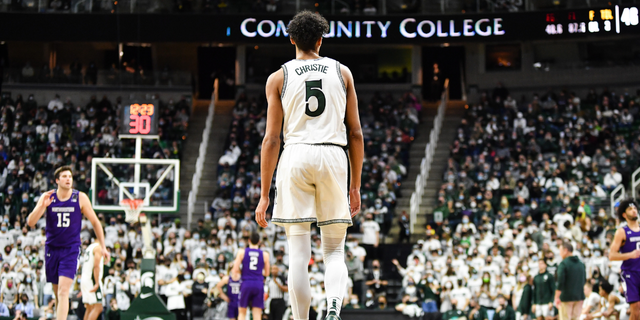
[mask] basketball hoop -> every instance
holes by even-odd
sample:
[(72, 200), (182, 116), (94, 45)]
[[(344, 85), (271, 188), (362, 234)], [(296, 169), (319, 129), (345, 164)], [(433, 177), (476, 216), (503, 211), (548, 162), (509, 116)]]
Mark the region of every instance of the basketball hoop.
[(144, 201), (143, 199), (123, 199), (120, 204), (123, 208), (126, 214), (125, 221), (129, 223), (134, 223), (138, 222), (139, 215), (142, 209), (142, 205)]

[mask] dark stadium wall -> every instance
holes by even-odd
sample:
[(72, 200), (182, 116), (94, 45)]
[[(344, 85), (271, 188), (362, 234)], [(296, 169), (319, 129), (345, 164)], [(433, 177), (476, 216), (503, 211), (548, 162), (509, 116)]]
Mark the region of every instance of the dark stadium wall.
[(28, 60), (34, 69), (41, 67), (43, 63), (49, 59), (49, 43), (37, 42), (26, 42), (8, 41), (6, 42), (9, 60), (12, 66), (15, 65), (23, 66)]
[[(450, 99), (457, 100), (462, 98), (462, 77), (465, 72), (465, 47), (461, 46), (448, 46), (446, 47), (426, 46), (422, 48), (423, 96), (430, 100), (438, 100), (445, 79), (449, 78), (449, 89)], [(434, 63), (438, 64), (439, 71), (438, 80), (434, 81)]]
[[(583, 58), (585, 53), (580, 42), (568, 41), (563, 43), (555, 42), (527, 42), (521, 43), (521, 70), (491, 71), (486, 70), (486, 44), (466, 44), (466, 82), (469, 101), (476, 101), (482, 90), (492, 90), (499, 81), (507, 87), (514, 98), (519, 99), (524, 95), (529, 99), (535, 93), (543, 93), (551, 87), (567, 89), (574, 92), (579, 96), (584, 96), (589, 88), (599, 88), (608, 87), (622, 93), (626, 91), (633, 94), (638, 87), (637, 75), (640, 71), (640, 67), (632, 65), (620, 66), (613, 66), (595, 65), (587, 67), (590, 63)], [(543, 68), (537, 68), (533, 66), (537, 62), (542, 62)], [(548, 70), (544, 69), (545, 64), (549, 66)]]
[(219, 84), (219, 99), (226, 100), (235, 99), (235, 86), (229, 85), (227, 79), (234, 83), (235, 82), (236, 47), (198, 47), (198, 88), (199, 96), (203, 99), (208, 99), (211, 95), (215, 78), (220, 79)]

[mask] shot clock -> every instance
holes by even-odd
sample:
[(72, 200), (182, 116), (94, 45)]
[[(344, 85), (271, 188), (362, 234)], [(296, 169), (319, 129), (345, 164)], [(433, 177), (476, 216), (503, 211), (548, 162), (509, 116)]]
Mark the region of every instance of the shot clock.
[(137, 101), (126, 104), (122, 110), (121, 119), (120, 134), (130, 136), (158, 136), (158, 130), (159, 104), (155, 101), (147, 101), (141, 102)]

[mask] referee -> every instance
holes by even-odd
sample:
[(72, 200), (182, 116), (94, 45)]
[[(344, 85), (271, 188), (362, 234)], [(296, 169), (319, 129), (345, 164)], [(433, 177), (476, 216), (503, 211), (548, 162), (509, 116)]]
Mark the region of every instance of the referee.
[(267, 282), (270, 301), (270, 320), (282, 320), (287, 307), (284, 298), (284, 292), (288, 292), (288, 288), (284, 283), (283, 279), (279, 275), (279, 268), (276, 266), (271, 266), (271, 277), (268, 278)]

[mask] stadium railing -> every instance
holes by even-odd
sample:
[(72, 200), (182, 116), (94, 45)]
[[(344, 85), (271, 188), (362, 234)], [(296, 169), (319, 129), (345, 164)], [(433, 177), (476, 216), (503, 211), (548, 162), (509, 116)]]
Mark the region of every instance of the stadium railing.
[(632, 196), (635, 201), (637, 197), (637, 194), (636, 189), (639, 184), (640, 186), (640, 179), (638, 179), (638, 175), (640, 174), (640, 168), (637, 168), (632, 175), (632, 182), (631, 186)]
[(612, 217), (616, 218), (615, 209), (619, 203), (621, 201), (626, 198), (626, 191), (624, 185), (625, 184), (619, 184), (610, 194), (610, 213)]
[(188, 210), (187, 227), (191, 229), (192, 217), (195, 209), (196, 199), (199, 189), (204, 163), (206, 157), (209, 138), (215, 111), (215, 103), (217, 99), (218, 85), (218, 78), (214, 82), (214, 88), (210, 104), (208, 110), (208, 114), (206, 119), (205, 128), (202, 134), (202, 141), (199, 147), (199, 155), (196, 161), (196, 169), (192, 179), (192, 187), (188, 197)]
[(437, 145), (442, 124), (444, 119), (445, 111), (449, 98), (449, 79), (446, 79), (441, 97), (441, 99), (430, 135), (429, 140), (425, 148), (425, 157), (422, 159), (420, 167), (420, 172), (416, 177), (415, 190), (412, 194), (410, 200), (410, 232), (414, 233), (414, 226), (416, 222), (424, 191), (428, 178), (431, 166)]

